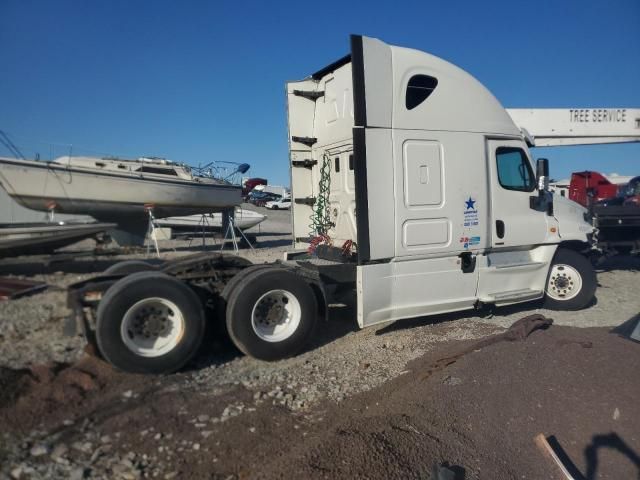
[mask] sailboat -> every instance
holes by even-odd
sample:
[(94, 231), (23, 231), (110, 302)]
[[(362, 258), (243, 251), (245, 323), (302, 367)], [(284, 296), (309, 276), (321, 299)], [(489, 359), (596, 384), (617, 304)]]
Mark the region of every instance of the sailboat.
[(147, 231), (149, 219), (206, 214), (231, 211), (242, 202), (241, 185), (230, 182), (236, 173), (243, 174), (250, 168), (248, 164), (239, 164), (231, 174), (223, 178), (212, 174), (210, 169), (194, 169), (187, 165), (155, 157), (144, 157), (133, 160), (114, 157), (63, 156), (51, 161), (27, 160), (14, 158), (0, 157), (0, 182), (11, 198), (26, 208), (53, 213), (89, 215), (102, 222), (116, 222), (118, 231), (111, 233), (122, 244), (141, 244)]

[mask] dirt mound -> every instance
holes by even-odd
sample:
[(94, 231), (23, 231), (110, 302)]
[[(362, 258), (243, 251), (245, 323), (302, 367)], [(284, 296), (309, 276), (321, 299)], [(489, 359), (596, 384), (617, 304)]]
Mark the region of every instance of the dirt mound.
[(30, 371), (25, 369), (15, 369), (0, 367), (0, 409), (4, 408), (13, 404), (23, 393), (29, 384)]
[(73, 416), (86, 410), (91, 398), (98, 396), (121, 376), (108, 365), (95, 357), (86, 355), (73, 364), (55, 363), (34, 365), (28, 369), (15, 370), (6, 368), (0, 369), (0, 423), (7, 426), (9, 430), (25, 431), (39, 424), (56, 422), (62, 416), (69, 414)]
[[(410, 478), (433, 478), (434, 468), (446, 464), (458, 479), (556, 478), (556, 471), (534, 444), (535, 435), (554, 436), (584, 477), (591, 479), (636, 478), (640, 464), (640, 413), (637, 374), (640, 369), (640, 346), (602, 328), (581, 329), (552, 326), (545, 317), (531, 316), (515, 323), (512, 329), (487, 339), (449, 342), (408, 364), (405, 372), (389, 382), (337, 404), (329, 401), (292, 413), (276, 401), (283, 391), (253, 392), (241, 384), (229, 384), (223, 387), (192, 383), (193, 376), (148, 377), (120, 374), (96, 358), (86, 357), (72, 365), (53, 364), (20, 371), (0, 370), (0, 383), (21, 393), (2, 397), (0, 423), (16, 433), (44, 423), (55, 430), (35, 437), (10, 458), (42, 473), (40, 478), (68, 478), (70, 470), (90, 465), (93, 477), (115, 478), (123, 468), (136, 478), (143, 476), (178, 478), (366, 478), (371, 479)], [(30, 458), (41, 444), (54, 451), (62, 442), (70, 447), (64, 457), (69, 464)]]
[(553, 320), (542, 315), (538, 314), (533, 314), (516, 321), (505, 332), (485, 338), (479, 341), (469, 342), (467, 346), (462, 347), (454, 354), (438, 359), (429, 366), (423, 376), (423, 379), (451, 365), (464, 356), (468, 354), (501, 342), (523, 341), (532, 333), (537, 330), (549, 328), (553, 324)]
[(294, 454), (299, 459), (293, 465), (277, 464), (266, 477), (273, 478), (288, 468), (305, 478), (428, 478), (434, 466), (447, 462), (465, 473), (455, 478), (556, 478), (557, 472), (536, 447), (533, 440), (538, 433), (555, 436), (585, 478), (617, 479), (636, 478), (640, 471), (640, 406), (640, 387), (636, 381), (640, 365), (640, 348), (634, 343), (600, 329), (579, 329), (552, 327), (545, 331), (535, 331), (524, 342), (496, 341), (509, 339), (509, 332), (485, 341), (451, 345), (410, 364), (408, 373), (376, 390), (353, 398), (348, 404), (329, 409), (324, 415), (334, 423)]

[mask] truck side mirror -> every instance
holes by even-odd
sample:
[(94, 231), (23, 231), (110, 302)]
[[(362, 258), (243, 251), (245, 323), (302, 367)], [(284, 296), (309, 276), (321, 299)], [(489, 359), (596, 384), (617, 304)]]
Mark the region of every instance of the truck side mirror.
[(549, 187), (549, 166), (548, 159), (541, 158), (536, 161), (536, 176), (538, 195), (530, 196), (530, 208), (537, 211), (545, 211), (549, 216), (553, 216), (553, 195), (548, 195)]
[(537, 188), (541, 195), (544, 191), (548, 191), (549, 185), (549, 164), (548, 159), (544, 158), (538, 158), (536, 164)]

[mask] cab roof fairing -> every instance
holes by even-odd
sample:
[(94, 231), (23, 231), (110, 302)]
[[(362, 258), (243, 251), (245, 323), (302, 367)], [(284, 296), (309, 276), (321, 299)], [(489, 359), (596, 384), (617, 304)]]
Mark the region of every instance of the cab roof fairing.
[[(369, 121), (364, 127), (370, 127), (469, 132), (519, 137), (530, 143), (533, 139), (519, 128), (496, 97), (479, 81), (466, 71), (447, 61), (420, 50), (389, 45), (375, 38), (354, 35), (351, 40), (361, 38), (364, 52), (366, 111), (375, 110), (377, 114), (387, 112), (388, 118), (365, 116)], [(421, 74), (434, 77), (439, 81), (436, 89), (422, 104), (410, 111), (405, 108), (405, 99), (407, 84), (412, 76)], [(343, 66), (352, 62), (354, 51), (319, 70), (305, 78), (315, 83)], [(380, 85), (387, 85), (393, 92), (392, 96), (380, 95)], [(380, 101), (393, 103), (391, 105), (372, 105)], [(391, 65), (378, 65), (389, 60)], [(381, 74), (390, 78), (379, 78)]]
[[(513, 121), (503, 106), (485, 86), (469, 73), (451, 63), (440, 58), (422, 51), (401, 47), (389, 46), (391, 50), (394, 92), (393, 128), (408, 129), (456, 131), (504, 135), (522, 137), (522, 133)], [(407, 85), (411, 77), (419, 74), (433, 76), (439, 81), (434, 91), (422, 104), (411, 110), (405, 109), (405, 98)]]

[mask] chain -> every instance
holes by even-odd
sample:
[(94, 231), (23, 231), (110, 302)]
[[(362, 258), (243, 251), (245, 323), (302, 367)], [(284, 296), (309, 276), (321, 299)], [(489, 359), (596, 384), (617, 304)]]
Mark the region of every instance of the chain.
[(321, 235), (326, 236), (329, 229), (335, 226), (330, 219), (330, 209), (329, 200), (331, 177), (331, 162), (329, 156), (325, 153), (323, 157), (322, 165), (320, 171), (319, 191), (317, 196), (312, 215), (310, 218), (312, 222), (310, 226), (311, 230), (310, 235), (311, 238)]

